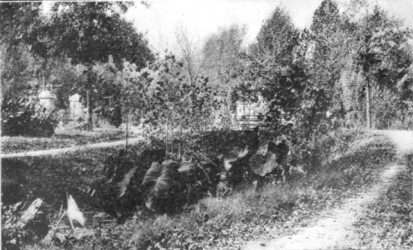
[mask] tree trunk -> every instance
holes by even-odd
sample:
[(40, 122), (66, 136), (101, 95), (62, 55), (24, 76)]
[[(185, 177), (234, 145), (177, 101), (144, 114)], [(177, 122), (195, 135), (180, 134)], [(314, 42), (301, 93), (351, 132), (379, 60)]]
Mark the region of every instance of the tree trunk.
[(129, 114), (127, 111), (126, 116), (126, 125), (125, 123), (126, 127), (125, 135), (126, 137), (126, 146), (125, 144), (126, 149), (128, 148), (128, 144), (129, 130)]
[(369, 88), (370, 88), (369, 84), (369, 80), (367, 80), (366, 93), (366, 111), (367, 125), (367, 129), (370, 129), (371, 128), (370, 105), (370, 92)]
[(88, 130), (92, 131), (93, 129), (93, 125), (92, 108), (90, 98), (90, 92), (91, 91), (87, 90), (87, 109), (88, 115), (87, 113), (88, 125)]

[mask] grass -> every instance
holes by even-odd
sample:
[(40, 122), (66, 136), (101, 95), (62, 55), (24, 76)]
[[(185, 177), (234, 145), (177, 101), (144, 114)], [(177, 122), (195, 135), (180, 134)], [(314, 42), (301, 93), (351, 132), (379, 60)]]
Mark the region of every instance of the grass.
[(397, 178), (387, 192), (374, 204), (368, 207), (371, 212), (361, 219), (357, 224), (358, 235), (360, 235), (360, 249), (413, 249), (413, 197), (412, 193), (413, 173), (413, 152), (406, 156), (405, 163), (407, 167), (402, 172), (398, 174)]
[(1, 151), (3, 154), (39, 150), (70, 147), (96, 143), (101, 142), (107, 142), (120, 140), (125, 138), (125, 132), (120, 130), (114, 131), (99, 132), (87, 131), (80, 131), (72, 130), (70, 131), (63, 131), (59, 132), (50, 138), (32, 137), (23, 137), (19, 136), (13, 137), (5, 136), (1, 138)]

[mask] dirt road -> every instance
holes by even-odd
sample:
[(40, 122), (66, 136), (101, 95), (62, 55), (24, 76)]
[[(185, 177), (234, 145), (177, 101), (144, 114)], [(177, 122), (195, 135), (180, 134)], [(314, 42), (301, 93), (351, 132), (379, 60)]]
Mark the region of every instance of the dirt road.
[[(368, 191), (361, 193), (358, 197), (346, 200), (343, 206), (332, 210), (325, 211), (319, 220), (311, 227), (301, 228), (297, 234), (276, 239), (267, 242), (259, 241), (249, 242), (243, 249), (247, 250), (264, 249), (268, 250), (272, 249), (276, 250), (283, 249), (289, 250), (295, 249), (299, 250), (328, 249), (358, 248), (357, 236), (353, 227), (354, 223), (367, 212), (366, 206), (371, 204), (385, 192), (387, 191), (390, 185), (399, 172), (407, 166), (394, 164), (386, 168), (381, 175), (381, 181), (371, 187)], [(388, 136), (397, 146), (398, 154), (401, 155), (409, 151), (413, 151), (413, 131), (371, 131), (374, 133), (379, 133)]]

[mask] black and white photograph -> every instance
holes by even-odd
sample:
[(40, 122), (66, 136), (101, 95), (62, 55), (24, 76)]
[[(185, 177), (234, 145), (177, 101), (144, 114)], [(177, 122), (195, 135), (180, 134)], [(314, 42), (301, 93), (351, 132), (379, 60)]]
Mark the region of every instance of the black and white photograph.
[(1, 192), (1, 250), (118, 250), (405, 250), (413, 248), (413, 0), (147, 0), (127, 1), (105, 0), (0, 0)]

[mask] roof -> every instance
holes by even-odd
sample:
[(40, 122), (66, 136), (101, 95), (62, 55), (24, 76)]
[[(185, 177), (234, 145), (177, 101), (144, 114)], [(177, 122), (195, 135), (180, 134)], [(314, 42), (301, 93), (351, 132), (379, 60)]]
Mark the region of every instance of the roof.
[(39, 95), (39, 99), (55, 99), (57, 98), (55, 94), (53, 92), (46, 90), (44, 91), (42, 91)]

